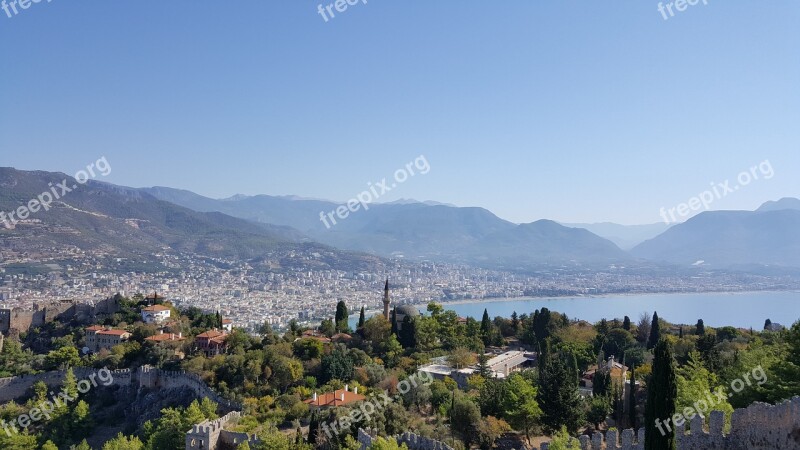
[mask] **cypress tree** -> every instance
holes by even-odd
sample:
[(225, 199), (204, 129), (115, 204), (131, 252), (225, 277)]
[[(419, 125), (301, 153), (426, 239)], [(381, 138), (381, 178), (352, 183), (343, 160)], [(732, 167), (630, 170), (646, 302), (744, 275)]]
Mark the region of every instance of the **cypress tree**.
[(704, 336), (705, 334), (705, 330), (704, 323), (702, 319), (698, 319), (698, 321), (696, 325), (696, 334), (700, 336)]
[(683, 339), (683, 328), (684, 327), (680, 326), (679, 331), (679, 338)]
[(360, 314), (358, 324), (358, 328), (362, 328), (364, 326), (365, 322), (365, 310), (364, 306), (362, 306), (360, 312)]
[(344, 301), (339, 301), (336, 306), (335, 321), (335, 326), (336, 330), (342, 332), (347, 331), (349, 327), (348, 327), (347, 323), (349, 316), (348, 310)]
[(583, 401), (578, 393), (578, 383), (563, 357), (554, 354), (545, 365), (545, 373), (540, 374), (540, 380), (545, 379), (545, 383), (541, 384), (538, 399), (543, 413), (542, 422), (547, 430), (552, 432), (564, 426), (571, 432), (575, 433), (582, 423), (582, 415)]
[(392, 309), (391, 316), (391, 333), (397, 335), (398, 333), (398, 326), (396, 314), (396, 307)]
[(676, 411), (677, 384), (675, 366), (672, 350), (667, 341), (662, 339), (655, 345), (653, 368), (651, 378), (648, 384), (648, 395), (645, 410), (645, 450), (673, 450), (675, 446), (675, 424), (667, 425), (665, 421), (672, 418)]
[(647, 350), (652, 349), (656, 346), (660, 339), (660, 327), (657, 312), (654, 312), (651, 327), (649, 338), (647, 344)]
[(631, 327), (631, 323), (630, 318), (626, 315), (624, 318), (622, 328), (627, 331), (630, 331)]
[(312, 411), (309, 426), (308, 439), (308, 443), (312, 445), (316, 443), (318, 435), (318, 431), (320, 427), (320, 422), (319, 413), (316, 409)]
[(483, 317), (482, 318), (480, 331), (485, 343), (488, 339), (490, 335), (491, 327), (491, 321), (489, 317), (487, 309), (485, 309), (483, 313)]
[(636, 398), (635, 375), (635, 366), (631, 366), (631, 376), (629, 386), (629, 420), (631, 428), (636, 429), (636, 420), (637, 416), (636, 411)]
[(519, 328), (520, 322), (517, 314), (516, 311), (513, 311), (511, 316), (511, 320), (512, 328), (515, 334), (519, 332)]

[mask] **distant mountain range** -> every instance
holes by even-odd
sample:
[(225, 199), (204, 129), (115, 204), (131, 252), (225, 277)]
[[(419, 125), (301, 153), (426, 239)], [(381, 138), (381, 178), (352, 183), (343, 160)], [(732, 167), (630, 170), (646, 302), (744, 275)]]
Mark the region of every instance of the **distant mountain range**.
[[(248, 221), (218, 212), (200, 212), (158, 199), (144, 191), (91, 180), (80, 186), (74, 178), (61, 173), (34, 171), (21, 171), (10, 168), (0, 168), (0, 211), (9, 212), (15, 210), (49, 189), (66, 179), (66, 186), (78, 186), (51, 204), (48, 211), (40, 210), (10, 230), (0, 223), (0, 242), (13, 248), (45, 249), (56, 246), (73, 247), (85, 252), (98, 252), (121, 257), (159, 254), (168, 249), (208, 256), (248, 259), (262, 257), (270, 251), (315, 247), (322, 251), (334, 250), (312, 242), (300, 232), (289, 227)], [(342, 259), (361, 257), (337, 252)]]
[(576, 228), (583, 228), (595, 234), (611, 241), (624, 250), (629, 250), (646, 240), (654, 238), (668, 229), (671, 225), (664, 223), (660, 223), (641, 225), (623, 225), (607, 222), (601, 223), (578, 223), (570, 224), (564, 223), (565, 226)]
[[(340, 203), (291, 196), (239, 195), (224, 199), (211, 199), (188, 191), (165, 187), (129, 188), (91, 180), (57, 202), (48, 212), (40, 212), (30, 217), (39, 221), (22, 224), (12, 231), (0, 227), (0, 238), (14, 238), (14, 245), (72, 245), (86, 251), (101, 250), (122, 254), (139, 254), (169, 249), (213, 256), (257, 258), (277, 248), (320, 248), (344, 259), (363, 260), (365, 253), (410, 259), (453, 262), (503, 270), (530, 271), (548, 267), (606, 268), (613, 265), (632, 266), (654, 262), (683, 267), (744, 268), (761, 267), (800, 268), (800, 199), (789, 198), (763, 204), (757, 211), (717, 211), (701, 213), (684, 223), (669, 227), (665, 224), (626, 226), (609, 223), (563, 225), (546, 219), (520, 225), (501, 219), (486, 209), (407, 200), (371, 205), (352, 214), (328, 228), (319, 216), (336, 210)], [(12, 211), (47, 189), (48, 184), (73, 179), (63, 174), (0, 168), (0, 211)]]
[(508, 270), (526, 270), (542, 266), (565, 265), (606, 266), (610, 264), (630, 262), (633, 258), (610, 241), (583, 229), (571, 228), (546, 220), (518, 225), (502, 219), (483, 208), (467, 207), (461, 208), (438, 203), (407, 201), (369, 205), (369, 210), (360, 210), (343, 220), (335, 218), (336, 224), (329, 220), (330, 229), (320, 220), (320, 213), (326, 214), (341, 205), (334, 202), (262, 195), (215, 200), (186, 191), (160, 187), (141, 189), (157, 198), (200, 211), (217, 211), (250, 220), (295, 228), (317, 241), (340, 248), (374, 253), (380, 255), (463, 263)]
[(661, 261), (683, 265), (693, 264), (716, 267), (734, 267), (747, 269), (755, 266), (800, 267), (800, 200), (787, 198), (779, 201), (766, 203), (756, 211), (713, 211), (701, 213), (685, 222), (674, 226), (662, 234), (635, 247), (630, 252), (635, 256), (655, 261)]

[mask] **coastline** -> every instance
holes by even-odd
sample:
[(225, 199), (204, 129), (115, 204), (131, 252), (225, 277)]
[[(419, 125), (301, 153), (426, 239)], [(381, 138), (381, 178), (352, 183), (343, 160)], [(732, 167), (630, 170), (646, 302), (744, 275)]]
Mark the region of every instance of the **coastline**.
[(741, 295), (765, 293), (767, 294), (780, 293), (800, 293), (800, 290), (793, 289), (783, 290), (769, 289), (765, 290), (718, 291), (675, 292), (657, 292), (635, 293), (619, 293), (597, 294), (574, 295), (535, 297), (528, 296), (514, 297), (500, 297), (476, 299), (449, 300), (441, 300), (436, 302), (443, 305), (479, 304), (482, 303), (497, 303), (519, 301), (543, 301), (572, 299), (576, 300), (581, 299), (599, 299), (615, 297), (666, 296), (712, 295)]

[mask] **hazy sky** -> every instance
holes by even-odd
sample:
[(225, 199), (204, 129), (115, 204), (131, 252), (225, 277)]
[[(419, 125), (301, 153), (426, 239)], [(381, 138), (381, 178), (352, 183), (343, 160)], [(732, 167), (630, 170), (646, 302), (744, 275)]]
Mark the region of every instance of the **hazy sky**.
[(314, 0), (89, 2), (55, 0), (36, 3), (10, 18), (0, 9), (0, 165), (72, 173), (104, 155), (113, 168), (105, 181), (132, 186), (166, 185), (220, 198), (236, 194), (288, 194), (345, 201), (423, 154), (431, 172), (408, 179), (380, 199), (411, 198), (485, 207), (516, 223), (548, 218), (564, 221), (658, 222), (660, 207), (672, 207), (725, 180), (767, 159), (775, 176), (753, 182), (710, 205), (714, 209), (752, 209), (767, 200), (800, 195), (800, 1), (708, 0), (664, 20), (655, 1), (483, 1), (428, 0), (359, 2), (325, 23)]

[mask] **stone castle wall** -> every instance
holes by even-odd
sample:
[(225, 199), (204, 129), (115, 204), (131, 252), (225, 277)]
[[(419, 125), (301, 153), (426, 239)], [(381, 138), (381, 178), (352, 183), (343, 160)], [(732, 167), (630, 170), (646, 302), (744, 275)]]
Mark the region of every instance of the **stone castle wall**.
[[(25, 396), (36, 382), (42, 381), (51, 389), (60, 387), (63, 383), (66, 373), (65, 369), (60, 371), (53, 371), (32, 375), (24, 375), (16, 377), (4, 378), (0, 378), (0, 404)], [(121, 370), (110, 371), (112, 380), (109, 386), (113, 385), (122, 386), (130, 386), (132, 379), (132, 374), (130, 369), (125, 369)], [(105, 385), (97, 374), (99, 370), (97, 369), (79, 367), (73, 369), (73, 373), (78, 381), (88, 379), (93, 375), (98, 385)]]
[(109, 315), (119, 311), (119, 305), (116, 297), (110, 297), (94, 304), (84, 303), (72, 300), (54, 301), (43, 304), (34, 304), (32, 310), (20, 308), (0, 309), (0, 333), (7, 334), (12, 332), (21, 333), (55, 320), (66, 322), (73, 320), (81, 322), (91, 322), (99, 315)]
[[(800, 449), (800, 396), (776, 405), (770, 405), (762, 403), (755, 403), (746, 408), (735, 410), (731, 417), (731, 432), (724, 434), (724, 412), (714, 411), (709, 414), (708, 429), (704, 429), (704, 419), (698, 415), (691, 420), (689, 433), (683, 425), (676, 428), (676, 450), (751, 450)], [(633, 430), (623, 430), (620, 436), (616, 430), (607, 431), (605, 436), (601, 433), (596, 433), (591, 436), (580, 436), (581, 450), (644, 450), (644, 429), (639, 429), (637, 439)], [(543, 443), (540, 450), (548, 450), (549, 444)]]
[[(218, 404), (221, 411), (228, 412), (242, 409), (240, 404), (224, 398), (213, 390), (201, 379), (195, 375), (182, 372), (165, 371), (147, 366), (143, 366), (135, 370), (127, 369), (110, 371), (112, 381), (108, 386), (119, 386), (154, 389), (189, 388), (198, 399), (206, 397)], [(66, 374), (65, 370), (6, 378), (0, 378), (0, 404), (25, 396), (30, 390), (33, 385), (39, 381), (45, 382), (51, 389), (61, 387)], [(78, 367), (72, 369), (78, 381), (89, 378), (94, 374), (99, 386), (104, 384), (97, 374), (100, 369)]]
[(260, 442), (256, 436), (243, 433), (228, 431), (223, 428), (231, 421), (238, 421), (241, 417), (241, 412), (237, 411), (233, 411), (222, 417), (213, 421), (207, 420), (193, 426), (191, 430), (186, 433), (186, 450), (215, 450), (221, 447), (225, 447), (234, 449), (246, 440), (252, 447)]
[(221, 410), (228, 412), (242, 409), (242, 405), (238, 403), (226, 399), (213, 390), (198, 376), (184, 371), (179, 372), (156, 369), (149, 366), (141, 366), (138, 373), (139, 381), (141, 387), (167, 389), (184, 387), (192, 390), (198, 398), (206, 397), (218, 404)]
[[(439, 441), (409, 432), (406, 432), (392, 437), (401, 445), (405, 443), (410, 450), (453, 450), (451, 447)], [(357, 441), (361, 444), (360, 450), (367, 450), (372, 444), (375, 438), (363, 429), (359, 428), (357, 437)]]

